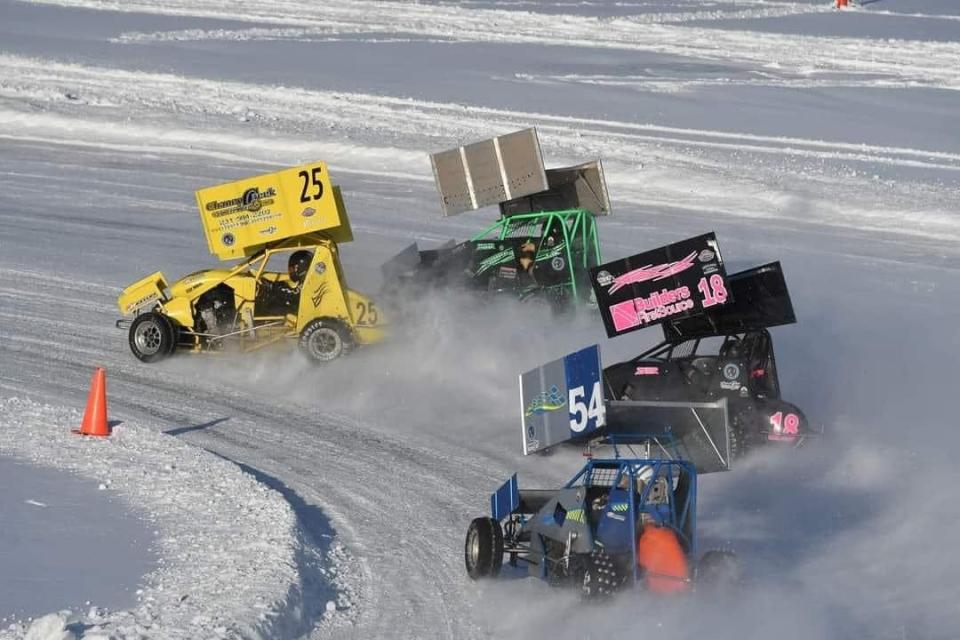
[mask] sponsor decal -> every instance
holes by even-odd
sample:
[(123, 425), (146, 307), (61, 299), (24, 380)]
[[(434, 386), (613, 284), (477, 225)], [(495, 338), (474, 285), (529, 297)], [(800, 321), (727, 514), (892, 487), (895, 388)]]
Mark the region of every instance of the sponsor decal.
[(307, 218), (311, 217), (316, 214), (316, 210), (313, 208), (308, 206), (301, 211), (301, 216)]
[(480, 243), (476, 245), (476, 250), (495, 250), (497, 246), (493, 243)]
[(734, 363), (727, 363), (723, 368), (723, 373), (724, 377), (728, 380), (734, 380), (740, 377), (740, 369), (738, 365)]
[(273, 203), (276, 196), (276, 192), (275, 188), (271, 187), (261, 192), (257, 187), (246, 189), (240, 197), (221, 201), (215, 200), (207, 203), (205, 207), (207, 211), (213, 212), (214, 216), (218, 217), (241, 211), (249, 211), (254, 212), (260, 210), (263, 206), (268, 205)]
[(720, 386), (722, 389), (735, 391), (742, 388), (738, 381), (721, 381)]
[(326, 292), (327, 288), (326, 282), (321, 282), (321, 283), (311, 296), (311, 301), (315, 309), (320, 306), (322, 299)]
[(714, 233), (691, 238), (615, 261), (591, 269), (591, 283), (608, 337), (643, 328), (651, 325), (697, 315), (714, 306), (725, 304), (729, 298), (726, 286), (725, 273)]
[(271, 235), (275, 233), (278, 229), (276, 226), (272, 225), (268, 227), (263, 229), (259, 232), (262, 235)]
[(505, 279), (516, 279), (517, 275), (517, 271), (515, 267), (509, 266), (501, 266), (498, 271), (498, 277)]
[(610, 295), (614, 293), (625, 286), (632, 284), (650, 281), (659, 281), (683, 272), (693, 266), (693, 260), (697, 253), (693, 252), (681, 260), (659, 265), (649, 265), (633, 270), (615, 278), (609, 290)]
[(622, 522), (626, 520), (626, 517), (622, 515), (617, 514), (612, 511), (608, 511), (607, 513), (607, 517), (617, 520)]
[(477, 270), (476, 275), (480, 275), (493, 267), (509, 260), (513, 260), (514, 254), (512, 248), (507, 248), (481, 261)]
[(562, 256), (565, 248), (565, 243), (561, 243), (558, 245), (545, 248), (541, 248), (541, 250), (537, 257), (537, 261), (548, 260), (558, 256)]
[(224, 233), (221, 238), (222, 244), (228, 247), (235, 245), (235, 236), (231, 233)]
[(551, 268), (555, 271), (560, 271), (564, 269), (565, 265), (565, 261), (563, 257), (559, 256), (555, 256), (551, 261)]
[(694, 303), (690, 298), (690, 291), (685, 285), (676, 289), (664, 289), (659, 292), (653, 292), (649, 297), (639, 297), (615, 304), (609, 308), (613, 324), (617, 332), (653, 323), (666, 318), (694, 309)]
[(659, 375), (659, 367), (655, 366), (639, 366), (635, 368), (634, 376), (640, 376)]
[(127, 305), (126, 310), (127, 313), (130, 313), (140, 307), (153, 302), (159, 300), (159, 295), (155, 292), (134, 301)]
[(550, 389), (539, 394), (532, 399), (525, 412), (525, 417), (559, 410), (566, 405), (566, 400), (556, 385), (552, 385)]
[(326, 266), (324, 262), (321, 261), (316, 264), (314, 269), (316, 273), (321, 275), (325, 273), (326, 269)]

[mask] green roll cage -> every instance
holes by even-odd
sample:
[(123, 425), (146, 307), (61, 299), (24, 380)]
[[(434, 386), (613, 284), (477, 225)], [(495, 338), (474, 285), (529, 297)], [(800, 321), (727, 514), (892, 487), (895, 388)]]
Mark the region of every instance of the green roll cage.
[(528, 236), (536, 236), (540, 238), (540, 245), (537, 249), (536, 261), (550, 257), (549, 252), (554, 252), (556, 248), (544, 250), (543, 243), (555, 225), (560, 229), (563, 239), (561, 250), (565, 253), (570, 278), (569, 282), (573, 297), (579, 300), (577, 270), (580, 270), (582, 285), (588, 286), (588, 269), (602, 263), (595, 218), (591, 212), (583, 209), (569, 209), (558, 211), (545, 211), (512, 215), (502, 218), (471, 239), (474, 241), (491, 240), (491, 236), (498, 240), (503, 240), (509, 237)]

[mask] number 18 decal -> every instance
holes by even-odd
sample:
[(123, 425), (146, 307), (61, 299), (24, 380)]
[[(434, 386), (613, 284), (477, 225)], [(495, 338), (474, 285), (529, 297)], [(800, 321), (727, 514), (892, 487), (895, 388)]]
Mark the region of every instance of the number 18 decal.
[(728, 297), (728, 293), (725, 287), (723, 278), (718, 274), (714, 274), (710, 276), (709, 281), (706, 277), (702, 277), (697, 286), (698, 290), (703, 294), (703, 300), (702, 307), (707, 308), (716, 305), (725, 303)]
[(784, 416), (783, 412), (779, 411), (770, 416), (770, 421), (776, 434), (787, 435), (798, 435), (799, 429), (800, 419), (798, 415), (794, 413), (789, 413)]
[(588, 429), (591, 420), (595, 421), (589, 431), (595, 430), (605, 424), (605, 412), (600, 381), (595, 381), (589, 396), (585, 398), (585, 386), (580, 386), (569, 390), (569, 401), (570, 427), (573, 432), (580, 433)]

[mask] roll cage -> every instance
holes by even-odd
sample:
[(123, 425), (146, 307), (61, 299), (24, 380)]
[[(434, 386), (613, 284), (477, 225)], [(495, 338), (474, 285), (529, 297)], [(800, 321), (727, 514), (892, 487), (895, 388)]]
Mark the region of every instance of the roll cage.
[(564, 270), (568, 277), (568, 281), (553, 283), (562, 286), (569, 285), (572, 295), (579, 299), (581, 290), (589, 294), (589, 269), (602, 263), (594, 214), (584, 209), (569, 209), (567, 210), (516, 214), (503, 217), (472, 238), (471, 242), (514, 240), (528, 240), (536, 246), (534, 261), (536, 271), (542, 262), (561, 257), (565, 260)]
[[(780, 396), (780, 390), (772, 339), (767, 328), (743, 333), (720, 336), (702, 336), (681, 341), (673, 340), (666, 340), (640, 354), (635, 360), (655, 360), (681, 364), (704, 358), (715, 358), (719, 360), (740, 360), (746, 363), (751, 373), (762, 372), (766, 384), (765, 395), (776, 398)], [(722, 339), (715, 353), (707, 353), (707, 345), (715, 346), (718, 338)]]

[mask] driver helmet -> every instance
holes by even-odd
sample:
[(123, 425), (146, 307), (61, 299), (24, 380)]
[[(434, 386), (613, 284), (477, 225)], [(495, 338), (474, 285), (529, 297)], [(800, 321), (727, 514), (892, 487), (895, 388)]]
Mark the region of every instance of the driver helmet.
[(304, 279), (306, 275), (312, 260), (312, 252), (304, 250), (300, 250), (292, 253), (288, 261), (288, 271), (291, 281), (297, 284), (301, 283)]

